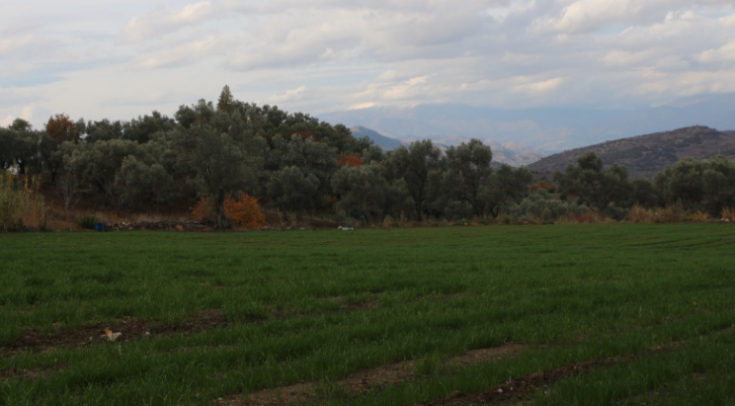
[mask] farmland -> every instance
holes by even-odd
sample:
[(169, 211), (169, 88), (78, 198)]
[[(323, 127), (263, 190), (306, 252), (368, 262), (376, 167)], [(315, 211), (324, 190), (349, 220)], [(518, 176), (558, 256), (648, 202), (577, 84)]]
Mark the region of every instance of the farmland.
[[(308, 405), (429, 405), (523, 404), (546, 405), (710, 405), (735, 403), (735, 230), (730, 224), (576, 224), (572, 225), (429, 228), (377, 230), (228, 233), (56, 233), (0, 234), (0, 405)], [(105, 327), (123, 335), (113, 343), (103, 337)]]

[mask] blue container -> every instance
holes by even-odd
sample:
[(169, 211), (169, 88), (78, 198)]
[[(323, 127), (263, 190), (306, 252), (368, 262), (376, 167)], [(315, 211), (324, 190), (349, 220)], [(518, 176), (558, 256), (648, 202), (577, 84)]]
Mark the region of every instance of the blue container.
[(96, 223), (95, 226), (96, 231), (100, 232), (104, 232), (105, 231), (105, 227), (103, 223)]

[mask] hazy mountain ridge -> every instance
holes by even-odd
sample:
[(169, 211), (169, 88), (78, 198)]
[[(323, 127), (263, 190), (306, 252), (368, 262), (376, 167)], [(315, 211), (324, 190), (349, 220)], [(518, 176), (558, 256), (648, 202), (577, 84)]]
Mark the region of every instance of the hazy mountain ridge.
[[(493, 160), (497, 162), (504, 163), (517, 167), (524, 166), (539, 160), (546, 155), (529, 147), (515, 143), (501, 143), (491, 140), (482, 140), (486, 145), (490, 146), (493, 152)], [(419, 139), (410, 138), (399, 140), (385, 136), (374, 130), (361, 126), (351, 128), (352, 134), (356, 137), (367, 137), (372, 140), (375, 144), (387, 151), (394, 149), (402, 145), (407, 145)], [(456, 146), (464, 142), (469, 142), (471, 138), (459, 137), (451, 137), (451, 138), (432, 140), (435, 145), (441, 149), (445, 149), (452, 146)]]
[(397, 148), (402, 145), (401, 141), (396, 139), (387, 137), (371, 129), (365, 127), (359, 126), (355, 126), (350, 129), (354, 137), (358, 138), (367, 137), (372, 140), (374, 144), (380, 147), (384, 150), (389, 150)]
[(334, 124), (343, 123), (349, 126), (365, 126), (389, 137), (401, 140), (430, 138), (437, 141), (451, 137), (476, 138), (495, 141), (501, 144), (513, 143), (525, 146), (532, 146), (536, 152), (556, 152), (617, 139), (699, 125), (726, 130), (735, 129), (735, 93), (690, 96), (657, 107), (627, 110), (566, 109), (562, 108), (538, 108), (510, 110), (451, 104), (429, 104), (403, 108), (393, 107), (375, 107), (367, 109), (340, 111), (319, 115), (323, 119)]
[(578, 157), (587, 152), (593, 151), (600, 156), (607, 166), (617, 163), (628, 167), (633, 177), (641, 176), (649, 177), (684, 158), (695, 158), (699, 159), (710, 158), (720, 153), (735, 157), (735, 131), (723, 132), (705, 126), (694, 126), (671, 131), (626, 138), (571, 150), (549, 156), (529, 165), (530, 169), (539, 172), (552, 172), (564, 169), (567, 165), (575, 162)]

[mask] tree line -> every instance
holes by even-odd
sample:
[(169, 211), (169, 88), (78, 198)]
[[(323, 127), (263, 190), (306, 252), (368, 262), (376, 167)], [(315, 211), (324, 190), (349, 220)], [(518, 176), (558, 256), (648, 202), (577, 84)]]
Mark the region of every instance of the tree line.
[(193, 105), (181, 106), (171, 118), (156, 112), (125, 122), (72, 120), (64, 114), (51, 117), (43, 130), (34, 130), (29, 123), (18, 118), (6, 128), (0, 128), (0, 166), (25, 175), (41, 175), (57, 190), (67, 208), (81, 192), (101, 200), (109, 210), (172, 210), (177, 202), (209, 201), (213, 208), (212, 220), (219, 229), (233, 225), (225, 210), (226, 199), (243, 193), (258, 198), (261, 206), (277, 209), (291, 219), (308, 214), (335, 215), (371, 224), (382, 222), (386, 216), (422, 221), (426, 219), (462, 219), (533, 215), (552, 218), (590, 211), (621, 219), (634, 203), (652, 207), (675, 203), (692, 210), (704, 209), (714, 213), (735, 203), (735, 166), (721, 156), (710, 161), (684, 160), (657, 175), (653, 182), (643, 179), (630, 180), (626, 168), (615, 165), (607, 168), (595, 154), (587, 154), (554, 178), (556, 184), (545, 188), (529, 188), (535, 176), (527, 169), (494, 164), (491, 148), (476, 139), (442, 151), (429, 140), (417, 141), (386, 153), (367, 138), (355, 138), (346, 126), (328, 124), (304, 113), (288, 113), (273, 106), (260, 106), (235, 100), (226, 86), (216, 104), (202, 100)]

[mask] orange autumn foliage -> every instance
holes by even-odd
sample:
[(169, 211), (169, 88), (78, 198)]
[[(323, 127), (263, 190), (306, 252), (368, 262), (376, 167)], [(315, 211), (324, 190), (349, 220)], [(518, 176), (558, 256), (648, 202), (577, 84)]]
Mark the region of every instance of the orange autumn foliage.
[(363, 166), (363, 162), (361, 158), (359, 156), (353, 155), (348, 155), (343, 158), (338, 160), (338, 165), (341, 167), (346, 165), (349, 166), (354, 167), (358, 167), (358, 168)]
[(531, 192), (535, 192), (542, 189), (551, 192), (552, 190), (556, 190), (557, 186), (554, 183), (545, 181), (542, 180), (537, 183), (528, 187)]
[(249, 229), (258, 229), (266, 225), (265, 217), (258, 204), (258, 199), (241, 192), (236, 199), (229, 198), (224, 201), (225, 215), (229, 218), (233, 220), (235, 224), (241, 227)]
[[(258, 204), (258, 199), (241, 192), (236, 198), (228, 197), (224, 202), (224, 207), (225, 215), (238, 226), (247, 229), (259, 229), (266, 225), (266, 219)], [(191, 210), (192, 218), (198, 221), (208, 220), (213, 221), (215, 217), (215, 210), (214, 203), (205, 198), (200, 200)]]
[(191, 209), (191, 214), (193, 219), (197, 221), (212, 220), (214, 217), (215, 210), (214, 209), (214, 204), (210, 201), (205, 198), (198, 201), (196, 205)]
[(76, 138), (76, 126), (70, 119), (68, 115), (58, 114), (54, 117), (51, 117), (46, 125), (46, 130), (50, 137), (58, 144), (62, 143), (62, 142)]

